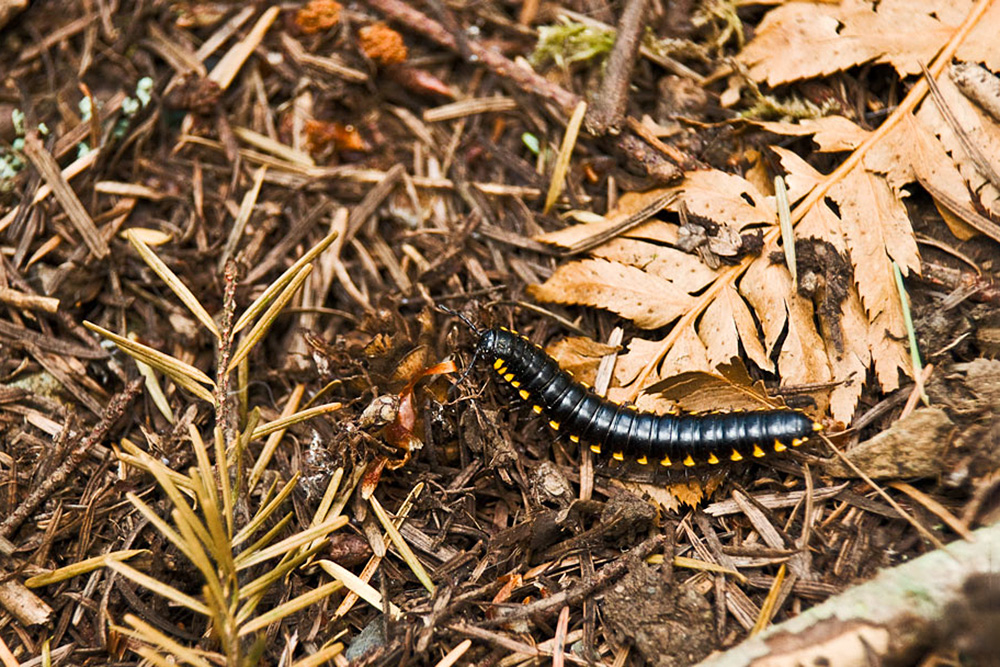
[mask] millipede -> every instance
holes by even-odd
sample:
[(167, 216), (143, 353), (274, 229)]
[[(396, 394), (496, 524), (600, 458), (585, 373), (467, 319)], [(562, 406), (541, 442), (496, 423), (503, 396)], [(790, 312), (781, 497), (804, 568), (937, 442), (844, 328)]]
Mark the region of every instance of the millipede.
[(577, 381), (540, 347), (518, 333), (502, 327), (480, 330), (462, 317), (479, 337), (470, 370), (478, 359), (488, 361), (498, 376), (532, 406), (533, 410), (547, 419), (551, 429), (568, 434), (570, 441), (587, 444), (594, 453), (622, 462), (628, 456), (643, 465), (653, 462), (663, 467), (713, 465), (726, 461), (736, 462), (763, 458), (769, 450), (780, 453), (802, 444), (823, 427), (798, 410), (776, 409), (704, 414), (657, 414), (601, 397), (585, 384)]

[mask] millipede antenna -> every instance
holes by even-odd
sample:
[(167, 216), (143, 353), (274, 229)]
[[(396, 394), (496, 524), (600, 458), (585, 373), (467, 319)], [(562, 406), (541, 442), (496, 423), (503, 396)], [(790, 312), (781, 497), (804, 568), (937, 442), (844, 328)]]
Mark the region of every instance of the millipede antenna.
[(479, 329), (469, 318), (462, 313), (442, 305), (438, 304), (436, 308), (441, 311), (456, 317), (459, 319), (478, 337), (482, 337), (483, 330)]
[[(439, 304), (435, 307), (445, 313), (456, 317), (472, 331), (478, 338), (482, 337), (483, 331), (477, 327), (467, 316), (457, 311)], [(464, 381), (475, 367), (476, 363), (481, 355), (480, 348), (477, 344), (472, 358), (463, 373), (454, 384), (457, 385)]]

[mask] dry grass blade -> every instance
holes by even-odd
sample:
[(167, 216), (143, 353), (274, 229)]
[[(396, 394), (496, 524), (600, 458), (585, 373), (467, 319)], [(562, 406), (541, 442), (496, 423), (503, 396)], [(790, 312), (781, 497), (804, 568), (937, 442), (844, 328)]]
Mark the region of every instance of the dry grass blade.
[(112, 629), (122, 634), (142, 641), (161, 650), (176, 659), (198, 667), (214, 667), (213, 663), (203, 657), (204, 652), (188, 648), (153, 627), (134, 615), (128, 614), (123, 618), (132, 628), (114, 625)]
[(242, 637), (265, 628), (271, 624), (324, 599), (343, 587), (342, 582), (335, 581), (323, 585), (309, 592), (292, 599), (257, 617), (245, 624), (239, 629), (238, 636)]
[(347, 517), (339, 516), (318, 526), (304, 530), (272, 546), (253, 553), (245, 552), (236, 557), (235, 561), (237, 570), (243, 570), (275, 557), (281, 556), (294, 549), (315, 539), (320, 538), (344, 526), (348, 521)]
[(105, 566), (107, 562), (114, 560), (119, 561), (129, 559), (148, 550), (125, 550), (110, 553), (86, 559), (41, 575), (32, 576), (24, 582), (25, 586), (32, 588), (44, 586), (60, 582), (79, 575), (88, 573)]
[[(413, 487), (399, 507), (394, 525), (397, 529), (401, 527), (412, 509), (414, 504), (421, 494), (425, 483), (420, 482)], [(357, 578), (364, 583), (368, 583), (385, 557), (374, 552)], [(345, 597), (334, 613), (334, 617), (340, 617), (349, 612), (359, 597), (351, 590)]]
[(757, 634), (765, 629), (771, 621), (776, 610), (775, 606), (779, 596), (781, 588), (786, 576), (786, 565), (783, 563), (780, 567), (772, 585), (764, 602), (761, 607), (760, 613), (753, 627), (749, 632), (750, 636)]
[(902, 274), (897, 263), (893, 260), (892, 269), (903, 314), (905, 327), (907, 332), (909, 349), (913, 368), (913, 376), (922, 399), (925, 404), (929, 404), (929, 400), (924, 391), (922, 379), (922, 363), (917, 342), (909, 300)]
[(252, 433), (251, 440), (255, 440), (279, 431), (286, 429), (290, 426), (310, 419), (325, 414), (339, 410), (343, 405), (339, 403), (330, 403), (306, 409), (264, 424), (257, 427)]
[(258, 46), (279, 14), (279, 7), (273, 6), (264, 11), (261, 16), (246, 37), (235, 44), (218, 62), (209, 74), (208, 79), (217, 83), (221, 89), (225, 90), (229, 86), (244, 63)]
[(280, 313), (309, 276), (312, 270), (312, 265), (306, 265), (294, 276), (290, 283), (277, 297), (251, 329), (237, 349), (226, 372), (231, 373), (250, 353), (257, 343), (261, 340)]
[(300, 166), (309, 167), (315, 166), (315, 160), (307, 153), (293, 148), (247, 128), (241, 127), (234, 127), (233, 132), (236, 137), (249, 144), (279, 158)]
[(944, 549), (944, 545), (933, 533), (906, 511), (883, 489), (851, 460), (835, 445), (826, 437), (820, 434), (820, 436), (826, 444), (842, 462), (871, 487), (883, 499), (891, 506), (937, 549)]
[(130, 229), (126, 233), (126, 238), (143, 260), (177, 296), (188, 309), (217, 339), (221, 338), (221, 334), (215, 322), (205, 308), (184, 283), (180, 279), (152, 250), (139, 236)]
[(263, 311), (280, 292), (292, 281), (302, 268), (313, 261), (321, 253), (329, 247), (338, 236), (338, 232), (332, 232), (309, 250), (277, 279), (268, 286), (265, 290), (246, 310), (239, 318), (234, 326), (234, 333), (238, 333)]
[(678, 567), (709, 572), (731, 576), (741, 583), (746, 584), (748, 580), (745, 575), (736, 570), (721, 565), (698, 559), (676, 555), (673, 559), (673, 566)]
[(21, 663), (14, 655), (1, 637), (0, 640), (0, 663), (5, 667), (19, 667)]
[(134, 358), (171, 377), (174, 381), (185, 389), (213, 405), (215, 401), (212, 391), (207, 390), (202, 384), (207, 385), (214, 391), (216, 387), (214, 382), (202, 371), (169, 355), (137, 342), (131, 341), (127, 338), (116, 334), (86, 320), (83, 326), (109, 339), (125, 352)]
[(911, 485), (903, 482), (891, 482), (889, 486), (905, 493), (940, 519), (965, 540), (970, 541), (974, 540), (973, 534), (957, 517), (939, 502)]
[(546, 214), (551, 210), (565, 186), (565, 179), (571, 158), (587, 108), (587, 103), (582, 101), (577, 104), (567, 125), (553, 171), (552, 178), (546, 197), (544, 208)]
[(463, 656), (472, 645), (472, 641), (468, 639), (465, 639), (457, 645), (442, 658), (434, 667), (451, 667), (457, 663), (459, 659)]
[(472, 115), (492, 112), (498, 113), (516, 110), (518, 106), (517, 101), (508, 97), (488, 97), (486, 98), (472, 98), (444, 105), (423, 111), (423, 121), (428, 122), (437, 122), (456, 119)]
[(422, 564), (402, 536), (387, 513), (373, 494), (369, 499), (369, 503), (390, 539), (399, 551), (403, 559), (417, 578), (432, 595), (435, 590), (435, 586)]
[[(341, 581), (346, 588), (378, 610), (384, 612), (385, 608), (382, 596), (375, 588), (338, 564), (328, 560), (322, 560), (318, 563), (327, 573)], [(401, 612), (397, 606), (390, 602), (388, 608), (389, 614), (394, 618), (398, 617)]]
[(116, 560), (109, 560), (106, 564), (108, 568), (138, 584), (154, 592), (163, 597), (204, 616), (211, 616), (212, 612), (205, 604), (158, 580)]
[(345, 646), (341, 643), (337, 642), (321, 649), (312, 655), (292, 663), (292, 667), (316, 667), (332, 660), (343, 652)]

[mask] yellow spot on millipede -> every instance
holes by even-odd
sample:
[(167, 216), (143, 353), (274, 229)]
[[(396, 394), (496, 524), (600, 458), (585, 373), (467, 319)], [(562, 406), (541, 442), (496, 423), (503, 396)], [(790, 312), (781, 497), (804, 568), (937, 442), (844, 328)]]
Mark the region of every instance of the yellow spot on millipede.
[(774, 445), (774, 452), (784, 452), (787, 448), (785, 444), (776, 439), (775, 438)]
[(553, 420), (549, 422), (550, 427), (554, 429), (555, 430), (559, 430), (560, 426), (559, 422)]
[(612, 454), (612, 458), (617, 461), (622, 461), (624, 460), (624, 456), (622, 452), (613, 452)]
[(543, 410), (542, 406), (538, 405), (533, 405), (532, 407), (533, 411), (537, 414), (541, 414)]
[(522, 384), (518, 381), (516, 380), (512, 381), (511, 380), (511, 385), (515, 388), (519, 388), (521, 385)]
[(743, 457), (737, 450), (733, 449), (730, 458), (731, 461), (736, 462), (743, 460)]
[(596, 454), (600, 454), (601, 452), (601, 447), (600, 445), (592, 444), (590, 447), (591, 451)]
[(508, 382), (509, 382), (513, 381), (514, 377), (515, 377), (513, 373), (509, 373), (505, 375), (504, 376), (504, 380)]
[(710, 453), (708, 459), (708, 463), (712, 465), (718, 464), (719, 460), (714, 453)]
[(814, 422), (812, 426), (812, 430), (815, 432), (819, 432), (823, 430), (824, 429), (823, 425), (817, 422)]
[(688, 467), (692, 467), (696, 465), (696, 464), (693, 458), (689, 455), (683, 460), (682, 464)]
[(752, 453), (754, 457), (755, 457), (759, 458), (764, 456), (765, 452), (756, 444), (754, 444), (754, 448)]
[(494, 368), (499, 370), (500, 368), (504, 366), (505, 362), (503, 359), (499, 358), (494, 362)]
[(579, 443), (580, 440), (578, 436), (572, 435), (570, 435), (569, 438), (572, 442), (577, 443)]
[(664, 456), (662, 460), (660, 461), (660, 465), (665, 467), (669, 467), (673, 464), (671, 460), (668, 456)]
[(519, 393), (522, 399), (526, 400), (530, 397), (530, 393), (526, 390), (522, 389), (519, 392)]
[(637, 459), (637, 463), (641, 465), (646, 465), (648, 464), (648, 460), (646, 456), (642, 456)]
[(806, 438), (800, 439), (797, 438), (792, 440), (792, 443), (791, 443), (793, 447), (797, 447), (807, 440)]

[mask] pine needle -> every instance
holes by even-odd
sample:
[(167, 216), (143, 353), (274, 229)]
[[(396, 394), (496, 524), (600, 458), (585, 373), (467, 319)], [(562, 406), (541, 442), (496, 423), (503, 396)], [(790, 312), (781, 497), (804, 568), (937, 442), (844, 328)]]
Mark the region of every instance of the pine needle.
[(263, 292), (247, 309), (234, 325), (234, 333), (238, 333), (257, 317), (298, 273), (303, 267), (309, 264), (337, 238), (338, 232), (334, 231), (329, 234), (307, 252), (288, 269)]
[(105, 329), (89, 321), (83, 321), (85, 327), (107, 338), (134, 359), (139, 360), (170, 377), (179, 385), (193, 394), (214, 405), (215, 401), (212, 391), (205, 389), (202, 384), (210, 386), (214, 392), (216, 388), (215, 383), (204, 373), (198, 369), (169, 355), (137, 342), (128, 339)]
[(143, 260), (178, 297), (188, 309), (217, 339), (221, 338), (221, 333), (211, 316), (190, 290), (180, 279), (149, 247), (134, 230), (128, 230), (125, 237), (135, 249)]
[(312, 271), (312, 265), (306, 265), (296, 273), (285, 289), (281, 291), (275, 300), (251, 329), (237, 349), (226, 371), (230, 373), (244, 360), (273, 324), (279, 314), (301, 286)]

